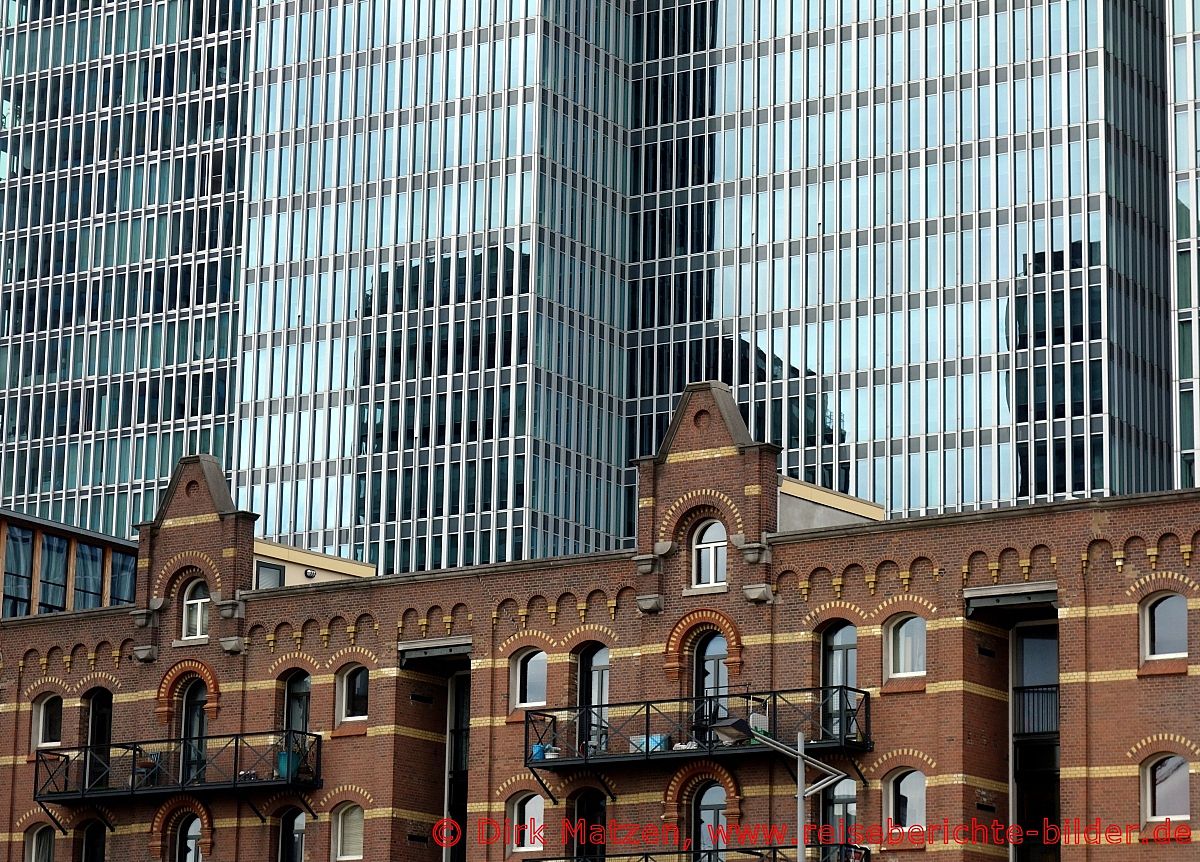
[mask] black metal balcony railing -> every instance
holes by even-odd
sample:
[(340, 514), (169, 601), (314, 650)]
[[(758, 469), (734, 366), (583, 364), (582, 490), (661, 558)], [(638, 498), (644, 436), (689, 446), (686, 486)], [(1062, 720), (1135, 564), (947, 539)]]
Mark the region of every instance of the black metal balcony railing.
[[(575, 855), (549, 858), (538, 857), (536, 862), (798, 862), (797, 848), (781, 846), (727, 848), (708, 850), (682, 850), (674, 848), (631, 854), (618, 854), (598, 852), (595, 848), (580, 852)], [(821, 862), (870, 862), (870, 849), (853, 845), (823, 845), (819, 851)]]
[(1059, 685), (1036, 686), (1017, 687), (1013, 688), (1013, 735), (1057, 734), (1059, 730)]
[(37, 752), (35, 779), (35, 801), (65, 802), (115, 796), (167, 794), (188, 791), (291, 787), (299, 789), (318, 787), (321, 780), (321, 736), (289, 730), (219, 736), (120, 743), (97, 747), (43, 749)]
[(753, 728), (791, 746), (796, 744), (798, 733), (803, 732), (808, 750), (833, 749), (870, 750), (873, 746), (870, 723), (870, 702), (868, 692), (843, 686), (754, 693), (730, 692), (726, 694), (670, 700), (636, 702), (544, 710), (527, 710), (525, 716), (526, 765), (547, 769), (564, 768), (590, 762), (653, 759), (716, 754), (765, 747), (754, 741), (729, 746), (706, 727), (719, 719), (742, 718)]

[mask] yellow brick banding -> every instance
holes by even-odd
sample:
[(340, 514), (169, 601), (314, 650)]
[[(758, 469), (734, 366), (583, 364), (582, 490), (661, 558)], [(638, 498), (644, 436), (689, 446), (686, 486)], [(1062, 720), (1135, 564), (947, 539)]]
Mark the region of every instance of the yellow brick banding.
[(219, 522), (220, 516), (215, 513), (209, 513), (200, 515), (165, 519), (160, 526), (163, 528), (170, 528), (201, 525)]
[(671, 452), (667, 458), (667, 463), (683, 463), (737, 456), (738, 452), (737, 447), (729, 446), (683, 452)]

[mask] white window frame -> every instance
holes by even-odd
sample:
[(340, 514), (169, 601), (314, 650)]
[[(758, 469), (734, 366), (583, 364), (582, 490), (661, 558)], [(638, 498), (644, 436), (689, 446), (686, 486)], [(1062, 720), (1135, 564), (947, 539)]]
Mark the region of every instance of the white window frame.
[[(905, 613), (896, 616), (885, 625), (885, 640), (884, 644), (886, 659), (886, 679), (905, 679), (925, 677), (927, 673), (928, 659), (928, 625), (924, 618), (914, 613)], [(925, 660), (924, 666), (920, 670), (896, 671), (897, 659), (894, 641), (899, 628), (911, 620), (921, 620), (924, 625), (922, 631)]]
[[(510, 806), (509, 815), (514, 826), (528, 827), (531, 818), (524, 812), (525, 805), (538, 799), (541, 806), (541, 818), (532, 821), (540, 825), (545, 825), (545, 799), (538, 794), (528, 793), (515, 796)], [(514, 827), (514, 836), (519, 840), (514, 840), (510, 847), (510, 852), (519, 853), (544, 851), (545, 847), (542, 843), (530, 841), (532, 830), (524, 828), (518, 831)]]
[[(333, 818), (333, 834), (331, 844), (331, 859), (335, 862), (356, 862), (364, 859), (365, 845), (365, 812), (361, 806), (354, 803), (347, 803), (340, 806), (335, 812)], [(356, 810), (360, 811), (363, 818), (362, 838), (364, 846), (360, 848), (359, 852), (344, 853), (342, 845), (344, 819), (350, 812)]]
[[(62, 716), (64, 704), (62, 696), (56, 693), (47, 693), (35, 700), (33, 704), (31, 728), (32, 732), (32, 748), (39, 749), (56, 748), (62, 746)], [(44, 740), (45, 706), (56, 700), (58, 701), (59, 717), (59, 738), (55, 740)]]
[[(54, 828), (48, 825), (41, 825), (26, 832), (24, 858), (26, 862), (53, 862), (56, 840), (56, 836)], [(48, 841), (48, 852), (38, 852), (45, 847)]]
[[(337, 688), (336, 692), (337, 706), (336, 714), (337, 724), (365, 721), (369, 720), (370, 704), (370, 671), (362, 664), (352, 664), (341, 669), (337, 676)], [(367, 674), (367, 690), (368, 694), (367, 713), (360, 715), (348, 715), (347, 711), (349, 700), (349, 688), (351, 676), (360, 669)]]
[[(728, 583), (728, 531), (719, 519), (705, 519), (694, 530), (691, 550), (692, 568), (692, 586), (696, 588), (724, 586)], [(704, 542), (699, 541), (701, 535), (709, 530), (714, 525), (719, 525), (725, 534), (723, 539)], [(718, 566), (718, 559), (723, 560), (723, 565)], [(721, 550), (725, 551), (724, 555), (719, 554)]]
[[(1163, 822), (1169, 819), (1173, 822), (1190, 821), (1191, 803), (1190, 784), (1191, 768), (1192, 764), (1180, 755), (1170, 752), (1160, 752), (1144, 762), (1141, 771), (1143, 823), (1156, 823)], [(1188, 813), (1183, 815), (1156, 814), (1153, 809), (1153, 771), (1156, 766), (1166, 760), (1177, 757), (1184, 761), (1185, 778), (1184, 786), (1187, 797)]]
[(521, 693), (526, 676), (529, 661), (539, 654), (546, 655), (546, 660), (544, 664), (545, 674), (543, 681), (543, 689), (548, 693), (548, 655), (545, 651), (535, 647), (530, 647), (520, 651), (513, 656), (510, 663), (510, 687), (512, 695), (513, 708), (533, 708), (546, 706), (547, 702), (545, 698), (539, 701), (526, 701), (522, 699)]
[[(202, 579), (196, 579), (189, 583), (183, 593), (182, 640), (200, 640), (208, 637), (212, 598), (206, 582)], [(199, 599), (194, 595), (202, 586), (208, 594)]]
[(1187, 598), (1178, 593), (1165, 591), (1155, 593), (1148, 597), (1142, 602), (1140, 611), (1141, 651), (1143, 660), (1153, 660), (1187, 658), (1189, 654), (1186, 650), (1178, 653), (1153, 653), (1151, 640), (1152, 624), (1152, 608), (1162, 600), (1176, 596), (1184, 602), (1185, 612), (1185, 627), (1184, 638), (1186, 647), (1187, 639), (1186, 623), (1187, 619)]
[(885, 784), (884, 805), (884, 817), (886, 821), (899, 825), (895, 809), (895, 795), (899, 782), (912, 774), (920, 775), (925, 791), (925, 809), (924, 816), (919, 823), (911, 823), (905, 824), (900, 828), (909, 829), (916, 827), (925, 828), (928, 822), (928, 776), (920, 769), (905, 767), (892, 773), (888, 778)]

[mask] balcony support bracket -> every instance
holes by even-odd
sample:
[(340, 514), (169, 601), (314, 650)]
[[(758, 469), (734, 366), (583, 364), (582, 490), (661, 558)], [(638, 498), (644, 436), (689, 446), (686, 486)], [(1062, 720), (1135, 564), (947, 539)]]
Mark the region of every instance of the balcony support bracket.
[(306, 795), (301, 794), (298, 796), (300, 804), (305, 810), (308, 815), (315, 821), (319, 818), (313, 809)]
[[(66, 828), (45, 803), (38, 801), (37, 804), (51, 821), (65, 837), (70, 833)], [(112, 828), (110, 825), (110, 831)]]
[(869, 789), (869, 782), (860, 767), (857, 759), (851, 757), (849, 759), (854, 771), (862, 782), (864, 789)]
[(559, 804), (557, 799), (537, 770), (531, 766), (528, 768), (535, 779), (550, 799), (553, 805), (557, 806)]
[(251, 799), (245, 799), (246, 804), (250, 807), (254, 814), (257, 815), (261, 823), (266, 823), (267, 819)]
[(617, 801), (617, 796), (609, 783), (603, 775), (598, 771), (594, 769), (588, 769), (587, 771), (603, 788), (610, 800)]

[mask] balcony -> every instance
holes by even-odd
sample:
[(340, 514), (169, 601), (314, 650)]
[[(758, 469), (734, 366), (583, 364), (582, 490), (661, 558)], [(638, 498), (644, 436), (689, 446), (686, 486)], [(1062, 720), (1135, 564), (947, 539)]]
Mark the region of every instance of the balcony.
[(321, 782), (321, 736), (290, 730), (185, 739), (171, 739), (113, 744), (105, 748), (91, 747), (43, 749), (37, 752), (35, 779), (35, 801), (66, 803), (104, 798), (166, 795), (181, 792), (227, 791), (287, 788), (301, 790), (319, 787)]
[(1055, 685), (1016, 687), (1013, 690), (1013, 736), (1021, 736), (1053, 735), (1059, 733), (1059, 687)]
[(635, 702), (546, 710), (527, 710), (525, 716), (525, 746), (526, 766), (537, 769), (565, 769), (591, 763), (674, 759), (770, 749), (754, 740), (729, 746), (704, 728), (721, 719), (742, 718), (754, 729), (794, 746), (798, 733), (804, 732), (807, 750), (872, 750), (869, 693), (843, 686), (817, 688), (753, 693), (734, 692), (696, 698)]

